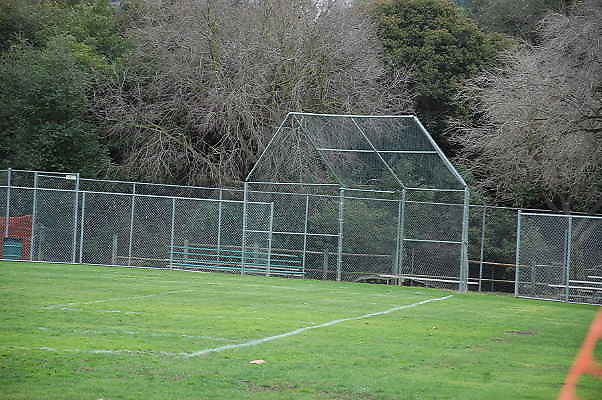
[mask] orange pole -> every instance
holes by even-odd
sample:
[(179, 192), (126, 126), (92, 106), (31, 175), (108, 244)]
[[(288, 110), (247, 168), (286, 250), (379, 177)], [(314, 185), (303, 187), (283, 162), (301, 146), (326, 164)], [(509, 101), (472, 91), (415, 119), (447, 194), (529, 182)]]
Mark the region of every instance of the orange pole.
[(582, 375), (590, 375), (602, 379), (602, 365), (594, 359), (594, 351), (598, 340), (602, 340), (602, 310), (600, 310), (592, 323), (588, 333), (583, 343), (575, 361), (572, 366), (566, 378), (565, 383), (557, 400), (578, 400), (579, 398), (576, 393), (576, 386), (579, 380)]

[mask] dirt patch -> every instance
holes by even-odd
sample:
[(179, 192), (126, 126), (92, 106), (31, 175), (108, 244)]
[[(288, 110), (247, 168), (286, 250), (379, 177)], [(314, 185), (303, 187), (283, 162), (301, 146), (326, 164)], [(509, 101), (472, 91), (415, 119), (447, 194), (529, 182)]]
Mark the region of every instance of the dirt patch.
[(294, 390), (298, 387), (295, 385), (276, 385), (278, 384), (270, 385), (259, 385), (252, 383), (248, 382), (247, 385), (249, 387), (246, 389), (250, 392), (279, 392), (291, 390)]
[(537, 332), (533, 330), (508, 330), (503, 332), (506, 334), (527, 335), (532, 335), (537, 334)]

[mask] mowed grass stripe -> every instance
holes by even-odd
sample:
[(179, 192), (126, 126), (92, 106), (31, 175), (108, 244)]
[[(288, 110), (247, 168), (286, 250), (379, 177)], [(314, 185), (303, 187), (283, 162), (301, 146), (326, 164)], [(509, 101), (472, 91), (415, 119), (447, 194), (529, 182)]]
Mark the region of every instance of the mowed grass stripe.
[[(457, 294), (440, 304), (434, 303), (362, 320), (349, 321), (323, 329), (316, 329), (256, 346), (234, 349), (187, 359), (174, 354), (247, 341), (347, 317), (366, 314), (449, 294), (445, 291), (375, 285), (214, 274), (46, 264), (0, 263), (3, 278), (0, 282), (0, 380), (3, 399), (313, 399), (505, 399), (509, 398), (548, 399), (556, 396), (597, 307), (536, 301), (488, 294)], [(181, 290), (190, 292), (76, 306), (83, 311), (43, 310), (48, 305), (143, 296)], [(585, 380), (579, 392), (584, 399), (598, 399), (602, 390), (601, 381)], [(259, 367), (247, 363), (255, 358), (268, 361)], [(521, 330), (530, 334), (510, 333)], [(90, 353), (95, 350), (113, 353)]]
[[(25, 278), (34, 287), (43, 285), (47, 290), (33, 289), (40, 298), (36, 305), (47, 314), (41, 314), (33, 306), (32, 313), (41, 318), (40, 325), (47, 319), (72, 331), (82, 327), (92, 332), (99, 327), (121, 327), (140, 333), (136, 335), (103, 334), (69, 335), (42, 335), (39, 330), (30, 330), (28, 334), (37, 348), (92, 350), (102, 349), (113, 350), (131, 349), (149, 351), (180, 353), (216, 346), (211, 337), (223, 337), (237, 342), (259, 339), (305, 326), (324, 323), (335, 319), (376, 311), (430, 297), (427, 292), (401, 293), (395, 290), (386, 292), (366, 293), (368, 299), (358, 299), (357, 285), (330, 282), (320, 293), (313, 289), (313, 295), (299, 295), (300, 291), (282, 290), (273, 283), (286, 282), (289, 288), (301, 282), (271, 278), (266, 288), (266, 279), (216, 274), (194, 274), (180, 272), (137, 270), (141, 279), (108, 285), (103, 279), (99, 285), (97, 276), (103, 274), (107, 269), (100, 267), (64, 266), (73, 269), (73, 274), (62, 274), (62, 281), (55, 277), (51, 288), (47, 288), (48, 269), (56, 266), (35, 263)], [(165, 277), (165, 273), (189, 281), (189, 289), (176, 286), (175, 291), (159, 292), (152, 278)], [(200, 337), (192, 341), (187, 337), (172, 337), (168, 342), (158, 333), (175, 332), (183, 335)], [(55, 296), (52, 301), (64, 302), (47, 306), (47, 294)], [(21, 274), (25, 273), (24, 264), (15, 263)], [(119, 269), (130, 276), (133, 270)], [(312, 285), (300, 285), (310, 290)], [(115, 276), (117, 270), (108, 269)], [(59, 288), (61, 281), (67, 288)], [(171, 289), (162, 285), (158, 289)], [(28, 340), (22, 334), (21, 341)]]

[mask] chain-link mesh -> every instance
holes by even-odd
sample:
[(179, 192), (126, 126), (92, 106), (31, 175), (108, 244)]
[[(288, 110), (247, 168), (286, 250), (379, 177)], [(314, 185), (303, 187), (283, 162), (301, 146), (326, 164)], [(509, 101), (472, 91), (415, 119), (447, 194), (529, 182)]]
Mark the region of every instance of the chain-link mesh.
[(80, 262), (91, 264), (120, 265), (128, 265), (128, 260), (130, 236), (132, 196), (102, 193), (84, 192), (82, 199), (82, 205), (81, 224), (83, 232), (80, 232)]
[(396, 273), (396, 264), (399, 239), (398, 231), (399, 209), (399, 201), (391, 200), (354, 197), (352, 192), (344, 198), (342, 263), (341, 280), (356, 280), (376, 274), (386, 274), (391, 275)]
[(573, 301), (597, 304), (602, 305), (602, 218), (572, 217), (571, 226), (571, 244), (569, 280), (570, 285), (569, 290), (569, 300)]
[[(77, 192), (69, 190), (35, 189), (35, 196), (35, 216), (33, 248), (33, 260), (40, 261), (63, 262), (67, 263), (74, 262), (74, 256), (76, 251), (74, 240), (77, 231), (76, 224), (76, 214), (73, 209), (77, 204)], [(33, 204), (34, 190), (28, 190), (23, 204)], [(11, 196), (11, 209), (15, 199)]]
[[(352, 189), (331, 183), (248, 183), (247, 200), (242, 189), (190, 187), (82, 179), (77, 174), (10, 170), (1, 170), (0, 175), (0, 233), (2, 237), (0, 258), (6, 259), (194, 269), (241, 273), (244, 256), (247, 273), (268, 274), (319, 279), (363, 280), (374, 275), (398, 276), (407, 283), (456, 289), (461, 278), (462, 247), (465, 240), (470, 242), (468, 286), (473, 289), (507, 291), (515, 289), (517, 209), (472, 205), (469, 221), (464, 211), (464, 192), (460, 190), (375, 190), (368, 185)], [(599, 218), (547, 215), (523, 213), (519, 264), (517, 294), (532, 297), (595, 303), (600, 303), (598, 287), (602, 286), (602, 238)], [(323, 161), (325, 156), (303, 155), (309, 169), (313, 160)], [(428, 141), (412, 138), (416, 152), (428, 145)], [(374, 146), (387, 152), (391, 147), (385, 141)], [(470, 226), (466, 237), (461, 227), (465, 223)], [(192, 198), (193, 194), (202, 194), (210, 199)], [(368, 135), (369, 128), (359, 123)], [(385, 139), (375, 135), (374, 142)], [(559, 272), (568, 264), (568, 272)]]
[[(401, 265), (401, 274), (408, 279), (410, 283), (425, 286), (458, 289), (462, 280), (467, 279), (462, 276), (463, 257), (464, 223), (466, 209), (463, 201), (464, 192), (450, 191), (409, 190), (406, 194), (406, 200), (403, 204), (404, 209), (402, 252), (400, 261)], [(470, 280), (466, 283), (472, 286), (476, 281)]]
[(485, 231), (483, 249), (483, 260), (482, 287), (487, 287), (487, 290), (496, 291), (513, 292), (515, 283), (516, 239), (518, 210), (514, 209), (488, 207), (485, 216)]
[[(323, 279), (363, 280), (375, 276), (399, 276), (408, 265), (401, 265), (410, 249), (440, 263), (433, 268), (429, 286), (437, 286), (434, 279), (442, 276), (456, 284), (467, 281), (466, 264), (468, 215), (466, 185), (414, 116), (388, 117), (344, 116), (290, 113), (279, 129), (247, 178), (249, 199), (274, 203), (274, 240), (295, 252), (302, 251), (304, 265), (311, 265), (311, 276)], [(408, 190), (415, 190), (407, 199), (403, 198)], [(257, 192), (270, 192), (259, 199)], [(421, 277), (423, 285), (427, 277)]]
[(537, 214), (522, 213), (520, 217), (520, 231), (517, 262), (518, 266), (516, 294), (525, 297), (602, 304), (602, 281), (600, 261), (600, 244), (602, 237), (602, 218), (561, 215)]

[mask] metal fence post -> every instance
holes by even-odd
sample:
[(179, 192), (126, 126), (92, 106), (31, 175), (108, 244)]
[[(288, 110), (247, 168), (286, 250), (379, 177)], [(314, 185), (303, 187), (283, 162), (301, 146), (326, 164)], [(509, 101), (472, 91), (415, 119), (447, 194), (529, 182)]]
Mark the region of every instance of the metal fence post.
[(326, 280), (328, 275), (329, 257), (329, 251), (328, 249), (324, 249), (323, 254), (323, 264), (322, 279), (325, 280)]
[(304, 274), (304, 278), (305, 276), (306, 260), (307, 244), (308, 222), (309, 206), (309, 196), (310, 195), (306, 194), (305, 203), (305, 211), (304, 226), (303, 243), (302, 266), (302, 267)]
[(274, 205), (273, 201), (270, 205), (269, 229), (268, 238), (268, 244), (267, 265), (267, 276), (271, 275), (270, 274), (271, 264), (272, 239), (273, 225), (274, 207)]
[(29, 260), (33, 262), (33, 257), (35, 242), (35, 235), (37, 234), (36, 230), (37, 216), (37, 196), (38, 176), (38, 172), (34, 172), (34, 185), (32, 205), (32, 222), (30, 242), (30, 255)]
[(468, 292), (468, 278), (469, 274), (468, 267), (468, 234), (469, 212), (469, 190), (467, 186), (464, 189), (464, 207), (463, 212), (461, 256), (460, 275), (460, 283), (459, 288), (461, 292)]
[(130, 217), (129, 241), (128, 248), (128, 266), (131, 266), (132, 252), (133, 237), (134, 215), (135, 207), (136, 187), (136, 183), (133, 183), (132, 190), (131, 202)]
[(111, 261), (112, 265), (119, 265), (118, 262), (118, 236), (119, 235), (115, 234), (112, 237), (111, 256)]
[(85, 214), (86, 194), (85, 190), (82, 194), (82, 206), (80, 222), (80, 230), (79, 251), (79, 263), (81, 264), (83, 261), (83, 244), (84, 234)]
[(8, 237), (9, 226), (10, 216), (10, 202), (12, 173), (12, 169), (8, 167), (7, 174), (7, 189), (6, 204), (5, 217), (4, 238)]
[[(405, 216), (406, 198), (406, 194), (407, 190), (403, 187), (401, 194), (401, 198), (399, 202), (398, 215), (397, 245), (396, 252), (396, 263), (395, 267), (394, 274), (399, 275), (401, 274), (403, 260), (404, 256), (405, 248)], [(403, 283), (401, 279), (398, 280), (400, 285)]]
[(515, 271), (515, 288), (514, 293), (515, 297), (519, 297), (519, 287), (520, 265), (519, 263), (520, 259), (520, 250), (521, 226), (522, 214), (520, 208), (517, 215), (517, 224), (516, 247)]
[(569, 215), (568, 220), (568, 228), (566, 236), (566, 246), (565, 263), (565, 301), (569, 301), (570, 287), (570, 266), (571, 262), (572, 242), (572, 222), (573, 218), (572, 215)]
[(345, 189), (341, 188), (339, 190), (339, 216), (338, 220), (339, 224), (338, 252), (337, 263), (337, 273), (336, 280), (339, 281), (341, 280), (342, 272), (342, 263), (343, 241), (344, 215), (344, 201)]
[(241, 275), (245, 274), (246, 251), (247, 239), (246, 241), (247, 231), (247, 216), (248, 208), (247, 210), (248, 194), (248, 183), (246, 182), (244, 183), (243, 206), (242, 231), (242, 243), (241, 266)]
[(222, 217), (223, 191), (220, 187), (219, 191), (218, 204), (218, 219), (217, 240), (217, 261), (219, 264), (221, 257), (221, 233)]
[(176, 204), (176, 199), (172, 197), (172, 208), (171, 221), (170, 246), (169, 261), (170, 269), (173, 269), (173, 262), (174, 246), (175, 226)]
[(480, 253), (479, 274), (479, 278), (478, 291), (480, 292), (482, 289), (483, 268), (484, 254), (484, 247), (485, 231), (485, 227), (486, 215), (487, 207), (483, 206), (482, 218), (481, 229), (481, 234)]
[(76, 179), (74, 193), (74, 198), (73, 221), (73, 226), (72, 249), (72, 258), (71, 262), (74, 264), (76, 263), (77, 245), (78, 217), (79, 201), (79, 196), (80, 174), (76, 172)]

